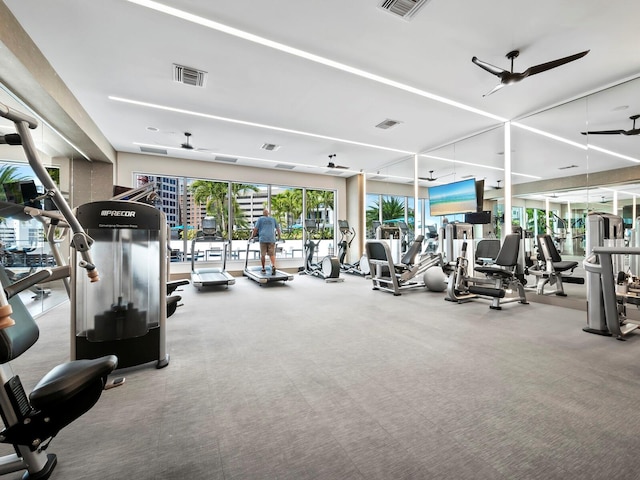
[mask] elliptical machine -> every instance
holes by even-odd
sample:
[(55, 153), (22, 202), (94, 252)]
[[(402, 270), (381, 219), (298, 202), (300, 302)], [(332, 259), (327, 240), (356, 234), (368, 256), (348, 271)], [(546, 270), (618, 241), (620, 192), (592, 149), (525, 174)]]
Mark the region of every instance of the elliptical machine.
[(364, 276), (370, 273), (369, 266), (366, 255), (363, 255), (360, 260), (352, 264), (345, 261), (349, 249), (351, 244), (355, 238), (356, 234), (355, 229), (351, 228), (347, 220), (338, 220), (339, 229), (341, 234), (341, 239), (339, 243), (339, 261), (341, 272)]
[(315, 241), (310, 236), (318, 229), (315, 220), (311, 219), (305, 219), (304, 229), (306, 234), (306, 240), (304, 245), (305, 249), (305, 267), (299, 267), (299, 274), (304, 275), (312, 275), (323, 279), (327, 282), (341, 282), (345, 280), (340, 277), (340, 263), (337, 258), (327, 255), (318, 263), (313, 263), (313, 257), (321, 240)]

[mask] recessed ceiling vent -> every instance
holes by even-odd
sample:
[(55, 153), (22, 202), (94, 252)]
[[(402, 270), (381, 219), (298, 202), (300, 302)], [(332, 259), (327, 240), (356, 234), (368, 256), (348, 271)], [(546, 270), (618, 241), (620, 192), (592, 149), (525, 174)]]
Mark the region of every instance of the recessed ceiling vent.
[(281, 147), (278, 145), (269, 143), (265, 143), (259, 148), (269, 151), (275, 151), (279, 149)]
[(275, 167), (276, 168), (283, 169), (292, 170), (296, 167), (294, 165), (284, 164), (276, 164)]
[(382, 122), (376, 125), (376, 128), (385, 129), (389, 129), (403, 122), (395, 120), (389, 119), (387, 119)]
[(231, 163), (235, 163), (239, 160), (236, 158), (227, 157), (219, 156), (215, 156), (215, 161), (222, 162)]
[(176, 82), (198, 87), (205, 87), (207, 72), (184, 66), (176, 64), (173, 64), (173, 80)]
[(140, 146), (140, 151), (143, 153), (153, 154), (162, 155), (167, 155), (167, 149), (148, 147)]
[(417, 12), (422, 7), (427, 4), (430, 0), (382, 0), (378, 6), (381, 9), (398, 16), (406, 20), (410, 20)]
[(574, 164), (570, 165), (557, 168), (560, 170), (562, 170), (576, 168), (578, 168), (578, 165), (575, 165)]

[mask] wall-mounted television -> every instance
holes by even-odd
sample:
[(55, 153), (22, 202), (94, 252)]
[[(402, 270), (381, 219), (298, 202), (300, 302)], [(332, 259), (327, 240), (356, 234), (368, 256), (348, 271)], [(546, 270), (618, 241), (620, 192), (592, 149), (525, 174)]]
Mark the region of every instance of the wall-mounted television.
[(484, 210), (483, 206), (484, 202), (484, 186), (485, 182), (483, 178), (482, 180), (476, 180), (475, 182), (476, 188), (477, 208), (476, 212), (483, 212)]
[(428, 189), (430, 216), (437, 216), (477, 212), (478, 208), (478, 202), (476, 190), (476, 182), (474, 178), (470, 178), (462, 181), (430, 187)]

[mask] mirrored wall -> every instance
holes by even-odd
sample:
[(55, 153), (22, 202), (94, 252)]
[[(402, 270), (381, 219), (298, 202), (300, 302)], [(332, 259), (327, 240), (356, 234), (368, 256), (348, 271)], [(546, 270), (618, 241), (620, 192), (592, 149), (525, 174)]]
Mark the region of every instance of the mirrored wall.
[[(24, 205), (42, 209), (54, 209), (53, 204), (34, 199), (44, 192), (44, 188), (30, 166), (21, 147), (2, 144), (0, 148), (0, 176), (2, 183), (0, 190), (0, 202), (3, 202), (0, 211), (0, 260), (7, 281), (14, 282), (41, 269), (54, 266), (68, 258), (69, 244), (69, 233), (67, 229), (47, 226), (41, 217), (31, 217), (16, 210), (12, 205)], [(40, 159), (61, 192), (69, 199), (71, 171), (76, 158), (83, 158), (65, 140), (45, 124), (41, 122), (37, 129), (30, 130)], [(68, 299), (68, 292), (62, 280), (39, 284), (20, 294), (21, 299), (32, 315), (36, 316)], [(0, 102), (16, 110), (36, 116), (6, 89), (0, 85)], [(15, 133), (15, 126), (3, 117), (0, 121), (0, 135)]]
[[(475, 238), (498, 237), (519, 227), (528, 232), (527, 255), (536, 256), (535, 235), (550, 234), (563, 259), (582, 261), (586, 247), (586, 218), (591, 211), (618, 215), (624, 218), (626, 244), (631, 240), (631, 229), (640, 213), (640, 135), (636, 135), (640, 126), (640, 96), (640, 79), (634, 79), (510, 122), (508, 127), (502, 125), (421, 154), (418, 159), (419, 196), (424, 199), (422, 223), (442, 224), (444, 217), (429, 217), (429, 188), (434, 185), (459, 181), (469, 178), (484, 181), (484, 209), (491, 211), (491, 224), (475, 228)], [(390, 181), (406, 185), (407, 192), (413, 192), (416, 161), (407, 157), (382, 171), (369, 173), (368, 179), (381, 182)], [(511, 227), (505, 229), (504, 221), (506, 205), (505, 178), (511, 180)], [(505, 146), (509, 146), (510, 164), (505, 172)], [(584, 294), (584, 286), (575, 286), (577, 294)], [(446, 220), (461, 220), (457, 215)], [(508, 132), (509, 144), (504, 140)]]

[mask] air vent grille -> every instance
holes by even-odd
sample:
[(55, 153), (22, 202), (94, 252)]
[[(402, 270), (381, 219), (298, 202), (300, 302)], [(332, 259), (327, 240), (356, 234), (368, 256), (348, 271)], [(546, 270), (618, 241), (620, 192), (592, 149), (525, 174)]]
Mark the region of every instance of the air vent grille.
[(264, 143), (260, 148), (264, 150), (271, 151), (275, 151), (279, 149), (280, 147), (279, 145), (268, 143)]
[(420, 8), (427, 4), (430, 0), (382, 0), (378, 6), (381, 9), (398, 16), (406, 20), (408, 20), (414, 16)]
[(575, 165), (574, 164), (570, 165), (557, 168), (560, 170), (563, 170), (575, 168), (578, 168), (578, 165)]
[(160, 155), (167, 155), (167, 149), (148, 147), (140, 146), (140, 151), (143, 153), (155, 154)]
[(282, 164), (276, 164), (275, 167), (276, 168), (283, 169), (292, 170), (296, 167), (294, 165)]
[(176, 82), (198, 87), (204, 87), (206, 83), (207, 72), (184, 66), (176, 64), (173, 64), (173, 80)]
[(382, 122), (376, 125), (376, 128), (385, 129), (389, 129), (403, 122), (395, 120), (389, 119), (387, 119)]
[(216, 161), (221, 162), (231, 163), (235, 163), (239, 160), (237, 158), (218, 156), (216, 156), (215, 159)]

